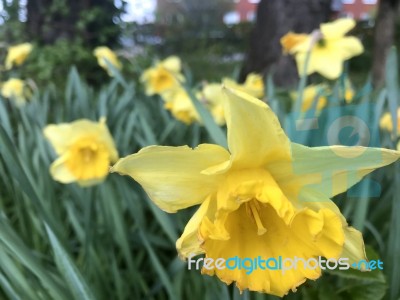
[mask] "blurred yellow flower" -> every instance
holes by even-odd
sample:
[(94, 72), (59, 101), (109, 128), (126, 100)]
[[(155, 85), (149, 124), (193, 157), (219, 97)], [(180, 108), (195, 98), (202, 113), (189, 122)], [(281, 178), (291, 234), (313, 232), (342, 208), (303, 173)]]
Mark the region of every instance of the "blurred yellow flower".
[(262, 98), (264, 95), (264, 81), (262, 76), (258, 74), (253, 73), (249, 73), (251, 74), (247, 75), (246, 79), (243, 85), (244, 89), (243, 91), (257, 98)]
[(97, 59), (98, 63), (102, 68), (106, 70), (109, 76), (114, 76), (114, 73), (112, 69), (109, 65), (110, 64), (115, 68), (119, 70), (123, 69), (122, 68), (122, 65), (118, 59), (117, 55), (109, 48), (105, 46), (101, 46), (94, 49), (93, 53)]
[[(226, 88), (224, 105), (228, 131), (228, 150), (218, 145), (203, 144), (194, 149), (185, 146), (181, 147), (151, 146), (119, 160), (110, 171), (130, 176), (140, 183), (154, 203), (167, 212), (172, 212), (199, 204), (199, 208), (190, 220), (176, 244), (180, 256), (184, 258), (203, 253), (206, 259), (229, 258), (234, 257), (254, 259), (260, 256), (309, 259), (321, 256), (327, 258), (347, 257), (350, 264), (366, 257), (361, 233), (348, 225), (338, 208), (330, 198), (345, 191), (375, 169), (397, 160), (400, 156), (399, 152), (385, 149), (335, 146), (310, 148), (290, 142), (282, 129), (276, 116), (265, 103), (244, 93)], [(310, 269), (300, 264), (295, 268), (282, 272), (257, 268), (249, 274), (244, 268), (228, 269), (202, 269), (202, 274), (217, 275), (226, 285), (235, 281), (240, 290), (248, 289), (283, 296), (309, 279), (315, 279), (321, 276), (321, 268)]]
[[(316, 110), (319, 111), (323, 109), (327, 104), (327, 98), (326, 96), (328, 88), (327, 86), (323, 84), (318, 84), (320, 85), (311, 85), (306, 87), (303, 92), (303, 95), (301, 111), (303, 112), (307, 111), (312, 108), (312, 106), (319, 92), (318, 104), (317, 102)], [(296, 101), (298, 96), (297, 92), (294, 92), (290, 94), (290, 95), (293, 101)]]
[(202, 101), (210, 111), (215, 121), (219, 125), (225, 125), (225, 116), (223, 106), (224, 99), (225, 97), (222, 90), (222, 85), (218, 83), (212, 83), (204, 85), (200, 94)]
[[(387, 131), (392, 132), (393, 130), (393, 124), (392, 117), (390, 112), (385, 112), (387, 113), (384, 113), (380, 120), (380, 128)], [(400, 134), (400, 108), (398, 108), (397, 113), (397, 133)]]
[(262, 76), (258, 74), (252, 73), (250, 73), (246, 78), (245, 82), (242, 84), (237, 83), (237, 82), (232, 79), (228, 78), (223, 78), (222, 83), (226, 86), (231, 88), (236, 89), (249, 94), (254, 97), (258, 98), (262, 98), (264, 94), (264, 82)]
[(14, 65), (18, 66), (22, 64), (26, 59), (32, 50), (33, 46), (29, 43), (22, 43), (24, 44), (20, 44), (13, 46), (9, 47), (7, 57), (6, 55), (5, 68), (6, 70), (10, 70)]
[(350, 81), (351, 80), (346, 79), (345, 84), (345, 89), (344, 94), (343, 96), (346, 103), (348, 104), (352, 102), (355, 94), (353, 87)]
[(201, 92), (201, 98), (206, 105), (210, 111), (215, 121), (219, 125), (225, 125), (225, 115), (224, 111), (223, 104), (225, 97), (222, 89), (222, 85), (245, 92), (253, 96), (258, 98), (262, 98), (264, 94), (264, 83), (263, 78), (260, 74), (250, 73), (243, 84), (238, 83), (232, 79), (228, 78), (224, 78), (222, 81), (222, 84), (216, 83), (205, 84)]
[(343, 69), (343, 62), (363, 52), (363, 47), (360, 41), (355, 37), (347, 37), (344, 35), (356, 25), (355, 21), (351, 19), (339, 19), (330, 23), (320, 24), (320, 31), (316, 31), (304, 38), (304, 34), (298, 35), (293, 33), (289, 33), (281, 39), (281, 43), (286, 51), (295, 56), (296, 61), (299, 74), (304, 74), (306, 60), (309, 50), (310, 55), (306, 71), (307, 75), (316, 72), (329, 79), (335, 79), (339, 77)]
[(179, 58), (175, 56), (171, 56), (162, 61), (157, 63), (154, 67), (149, 68), (145, 70), (141, 77), (141, 81), (145, 84), (146, 92), (147, 95), (161, 94), (167, 91), (172, 90), (180, 86), (180, 82), (184, 82), (184, 78), (181, 72), (181, 62)]
[(3, 97), (11, 99), (15, 101), (15, 103), (19, 106), (25, 104), (30, 95), (29, 91), (27, 89), (24, 81), (20, 79), (14, 78), (12, 78), (8, 80), (1, 84), (1, 94)]
[(161, 96), (165, 103), (164, 107), (171, 112), (172, 115), (178, 120), (188, 125), (196, 121), (200, 120), (199, 116), (189, 96), (186, 91), (182, 88), (176, 88), (176, 89), (164, 92)]
[(105, 122), (105, 117), (98, 122), (82, 119), (72, 122), (46, 126), (44, 130), (44, 134), (51, 144), (59, 157), (51, 164), (50, 172), (54, 180), (64, 183), (69, 183), (76, 182), (82, 186), (88, 186), (96, 184), (103, 181), (108, 174), (110, 164), (118, 160), (118, 153)]

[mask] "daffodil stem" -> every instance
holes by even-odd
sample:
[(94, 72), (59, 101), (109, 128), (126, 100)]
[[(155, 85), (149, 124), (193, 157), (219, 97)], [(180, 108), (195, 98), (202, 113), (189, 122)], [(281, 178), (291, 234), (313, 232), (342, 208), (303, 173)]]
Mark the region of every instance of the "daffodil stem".
[(311, 51), (308, 51), (306, 57), (305, 61), (304, 68), (300, 77), (300, 81), (298, 86), (297, 97), (295, 104), (294, 111), (296, 113), (300, 113), (301, 111), (302, 104), (303, 98), (303, 92), (306, 86), (308, 76), (307, 75), (307, 70), (311, 54)]

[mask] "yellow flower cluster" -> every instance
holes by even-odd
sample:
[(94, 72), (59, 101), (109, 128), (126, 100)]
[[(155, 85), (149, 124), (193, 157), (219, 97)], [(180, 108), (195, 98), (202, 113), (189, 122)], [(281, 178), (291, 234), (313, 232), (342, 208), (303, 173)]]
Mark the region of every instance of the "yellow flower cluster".
[[(175, 56), (171, 56), (159, 62), (154, 66), (144, 71), (141, 80), (145, 86), (146, 95), (160, 95), (164, 102), (164, 107), (171, 112), (174, 117), (188, 125), (194, 122), (201, 122), (200, 118), (194, 106), (190, 97), (187, 92), (182, 86), (185, 79), (181, 72), (181, 60)], [(239, 84), (232, 79), (228, 78), (223, 79), (221, 83), (206, 83), (200, 91), (194, 91), (193, 93), (198, 99), (211, 113), (216, 123), (220, 125), (225, 125), (224, 112), (222, 106), (222, 98), (221, 85), (229, 86), (246, 92), (253, 96), (261, 98), (264, 93), (264, 85), (262, 77), (257, 74), (249, 74), (243, 84)]]
[[(3, 97), (14, 100), (17, 106), (23, 106), (31, 96), (31, 93), (28, 88), (26, 84), (23, 80), (16, 78), (11, 78), (1, 83), (1, 90), (0, 92)], [(32, 44), (28, 43), (24, 43), (9, 47), (5, 61), (5, 70), (11, 70), (13, 67), (22, 65), (27, 58), (31, 52), (33, 48)]]

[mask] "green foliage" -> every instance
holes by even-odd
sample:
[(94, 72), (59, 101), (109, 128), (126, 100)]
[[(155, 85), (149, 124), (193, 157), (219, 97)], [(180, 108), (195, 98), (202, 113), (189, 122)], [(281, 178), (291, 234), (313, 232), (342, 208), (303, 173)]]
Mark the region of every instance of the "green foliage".
[(43, 86), (52, 82), (58, 85), (64, 85), (66, 76), (69, 72), (70, 66), (75, 65), (80, 70), (87, 80), (93, 84), (98, 84), (108, 78), (107, 73), (97, 64), (97, 60), (93, 54), (93, 49), (85, 47), (83, 44), (77, 42), (71, 43), (65, 39), (61, 39), (51, 45), (36, 46), (24, 66), (20, 68), (20, 76), (24, 78), (30, 78), (36, 82), (38, 86)]

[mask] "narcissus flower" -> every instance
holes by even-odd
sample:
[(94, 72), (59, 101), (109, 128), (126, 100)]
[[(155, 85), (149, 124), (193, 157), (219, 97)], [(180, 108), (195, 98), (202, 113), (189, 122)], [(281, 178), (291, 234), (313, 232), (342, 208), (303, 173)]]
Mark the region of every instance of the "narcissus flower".
[(181, 62), (179, 58), (175, 56), (171, 56), (160, 62), (159, 62), (154, 66), (145, 70), (141, 77), (141, 81), (145, 84), (146, 92), (147, 95), (161, 94), (179, 87), (180, 83), (184, 81), (184, 77), (181, 73)]
[(14, 100), (17, 105), (20, 106), (26, 103), (27, 99), (30, 97), (30, 93), (26, 86), (25, 82), (23, 80), (15, 78), (12, 78), (8, 80), (1, 84), (1, 95), (6, 98), (8, 98)]
[(264, 94), (264, 82), (262, 76), (258, 74), (252, 73), (250, 73), (246, 78), (245, 82), (242, 84), (240, 84), (233, 80), (229, 78), (225, 78), (221, 81), (225, 86), (241, 91), (251, 95), (252, 96), (258, 98), (262, 98)]
[(304, 39), (304, 34), (298, 35), (293, 33), (289, 33), (281, 39), (284, 50), (295, 56), (296, 61), (299, 74), (303, 74), (305, 70), (305, 65), (308, 52), (310, 52), (310, 55), (306, 71), (307, 75), (316, 72), (329, 79), (335, 79), (339, 77), (343, 69), (343, 62), (363, 52), (363, 47), (360, 41), (355, 37), (346, 37), (345, 34), (351, 30), (355, 25), (355, 21), (351, 19), (339, 19), (330, 23), (321, 24), (319, 31), (315, 31)]
[(218, 83), (206, 83), (203, 87), (200, 93), (199, 92), (199, 97), (203, 103), (204, 103), (211, 113), (213, 117), (215, 122), (219, 125), (225, 125), (226, 121), (225, 120), (225, 115), (223, 107), (224, 97), (221, 87), (222, 85)]
[[(380, 120), (380, 128), (381, 128), (390, 132), (394, 131), (393, 130), (393, 125), (392, 116), (390, 112), (385, 112), (387, 113), (384, 113)], [(400, 108), (398, 108), (397, 113), (397, 133), (400, 134)]]
[(111, 76), (115, 76), (114, 72), (110, 66), (111, 65), (115, 68), (119, 70), (123, 69), (122, 68), (122, 65), (119, 60), (116, 54), (109, 48), (105, 46), (101, 46), (96, 48), (93, 52), (97, 59), (98, 63), (102, 68), (106, 70), (110, 77)]
[[(241, 258), (276, 257), (309, 259), (321, 256), (328, 258), (347, 257), (350, 264), (366, 257), (361, 233), (348, 225), (338, 208), (329, 198), (345, 191), (375, 169), (393, 162), (399, 158), (400, 152), (385, 149), (335, 146), (311, 148), (290, 142), (282, 129), (276, 116), (265, 103), (244, 93), (226, 88), (225, 106), (228, 134), (229, 151), (219, 145), (201, 144), (197, 148), (156, 146), (146, 147), (137, 153), (119, 160), (111, 171), (129, 175), (140, 183), (154, 203), (167, 212), (172, 212), (199, 204), (199, 208), (190, 220), (176, 244), (181, 257), (186, 258), (195, 254), (205, 254), (206, 258), (228, 258), (237, 256)], [(227, 285), (235, 281), (240, 290), (248, 289), (282, 296), (309, 279), (316, 279), (321, 276), (321, 268), (305, 269), (301, 263), (297, 269), (287, 270), (283, 275), (280, 270), (254, 269), (250, 275), (243, 269), (202, 269), (203, 274), (217, 275)]]
[(22, 43), (24, 44), (20, 44), (10, 47), (9, 47), (7, 56), (6, 57), (5, 66), (6, 70), (10, 70), (14, 65), (17, 66), (21, 65), (26, 59), (32, 50), (33, 46), (29, 43)]
[[(319, 94), (318, 101), (317, 99), (318, 102), (316, 106), (316, 110), (318, 111), (323, 109), (327, 104), (327, 99), (326, 95), (327, 95), (328, 88), (326, 85), (320, 84), (318, 85), (311, 85), (306, 87), (303, 91), (303, 96), (301, 110), (303, 112), (307, 111), (312, 108), (313, 104), (316, 99), (316, 98)], [(295, 92), (290, 95), (293, 101), (297, 101), (297, 92)]]
[(164, 107), (171, 112), (172, 115), (178, 120), (188, 125), (196, 121), (201, 120), (189, 96), (186, 91), (182, 88), (177, 88), (172, 90), (164, 92), (161, 96), (165, 103)]
[(344, 86), (344, 88), (343, 97), (346, 103), (348, 104), (352, 102), (355, 94), (353, 86), (350, 80), (346, 79)]
[[(204, 85), (200, 94), (200, 97), (210, 111), (215, 121), (219, 125), (223, 125), (226, 123), (225, 120), (223, 104), (225, 96), (221, 87), (222, 85), (218, 83), (208, 83)], [(264, 94), (264, 82), (262, 76), (254, 73), (250, 73), (243, 84), (238, 83), (232, 79), (228, 78), (224, 78), (222, 81), (222, 84), (228, 87), (242, 91), (247, 93), (253, 96), (258, 98), (262, 98)]]
[(118, 161), (118, 153), (105, 122), (105, 117), (98, 122), (94, 122), (89, 120), (83, 119), (72, 122), (46, 126), (44, 130), (44, 134), (51, 144), (59, 157), (53, 162), (50, 168), (50, 172), (54, 180), (64, 183), (69, 183), (76, 182), (82, 186), (88, 186), (96, 184), (103, 181), (108, 174), (110, 164)]

